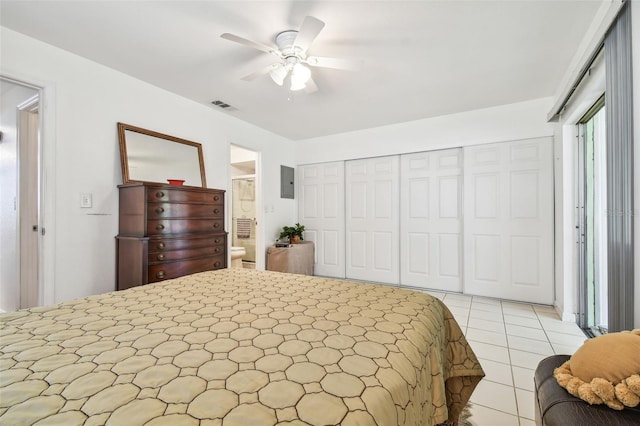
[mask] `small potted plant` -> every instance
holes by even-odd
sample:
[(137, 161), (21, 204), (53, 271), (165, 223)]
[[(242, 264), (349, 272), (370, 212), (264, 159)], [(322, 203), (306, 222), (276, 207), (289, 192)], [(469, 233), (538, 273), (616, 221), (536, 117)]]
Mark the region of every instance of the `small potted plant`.
[(280, 234), (279, 238), (282, 239), (288, 238), (291, 244), (297, 244), (298, 242), (303, 240), (303, 235), (305, 227), (296, 222), (295, 226), (284, 226)]

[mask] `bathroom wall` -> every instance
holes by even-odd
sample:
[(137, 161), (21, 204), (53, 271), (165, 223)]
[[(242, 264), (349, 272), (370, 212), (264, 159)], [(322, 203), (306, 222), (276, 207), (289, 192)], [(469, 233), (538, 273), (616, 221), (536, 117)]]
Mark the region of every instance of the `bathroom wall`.
[[(233, 199), (232, 208), (232, 246), (244, 247), (247, 254), (243, 257), (243, 261), (256, 262), (256, 216), (255, 193), (255, 182), (254, 178), (234, 178), (232, 181), (232, 195)], [(242, 238), (246, 233), (238, 233), (237, 219), (248, 219), (251, 221), (249, 231), (249, 237)]]

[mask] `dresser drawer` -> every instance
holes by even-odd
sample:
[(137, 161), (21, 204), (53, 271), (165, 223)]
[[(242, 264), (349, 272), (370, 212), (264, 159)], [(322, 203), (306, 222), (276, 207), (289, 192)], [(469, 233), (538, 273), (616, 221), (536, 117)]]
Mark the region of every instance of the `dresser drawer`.
[(147, 220), (147, 235), (154, 235), (179, 234), (186, 233), (211, 232), (224, 232), (224, 223), (223, 219), (168, 219), (164, 220)]
[(224, 198), (223, 191), (218, 192), (204, 191), (181, 189), (171, 189), (164, 187), (149, 187), (147, 193), (147, 201), (152, 202), (174, 202), (183, 203), (187, 202), (199, 203), (220, 204), (224, 204)]
[(224, 248), (226, 247), (226, 239), (224, 234), (220, 235), (208, 235), (204, 237), (196, 236), (191, 237), (173, 238), (154, 237), (149, 239), (148, 246), (149, 253), (179, 250), (186, 250), (203, 247), (210, 247), (214, 246)]
[(152, 265), (148, 266), (148, 282), (150, 283), (178, 277), (199, 272), (224, 268), (226, 267), (226, 259), (224, 255), (191, 259)]
[(223, 218), (224, 214), (224, 210), (223, 205), (174, 203), (149, 203), (147, 207), (147, 218), (151, 220), (155, 219), (170, 218)]
[(160, 262), (178, 260), (197, 257), (217, 255), (224, 253), (224, 248), (222, 245), (190, 248), (179, 250), (174, 250), (149, 253), (149, 264)]

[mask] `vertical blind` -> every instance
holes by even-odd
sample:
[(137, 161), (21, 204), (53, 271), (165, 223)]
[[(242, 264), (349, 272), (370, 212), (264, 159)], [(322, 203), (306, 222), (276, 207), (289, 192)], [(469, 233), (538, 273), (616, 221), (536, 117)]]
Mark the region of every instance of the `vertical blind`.
[(608, 246), (609, 332), (632, 329), (634, 318), (633, 303), (634, 299), (633, 192), (633, 125), (631, 23), (631, 2), (627, 2), (605, 38), (606, 90), (606, 133), (608, 229)]

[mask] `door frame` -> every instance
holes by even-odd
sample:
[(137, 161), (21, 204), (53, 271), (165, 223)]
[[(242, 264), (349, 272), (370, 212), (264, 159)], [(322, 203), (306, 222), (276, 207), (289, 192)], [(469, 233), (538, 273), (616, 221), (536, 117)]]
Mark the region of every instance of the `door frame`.
[(3, 72), (0, 76), (1, 79), (7, 82), (31, 88), (38, 91), (39, 105), (39, 142), (38, 146), (39, 154), (38, 175), (39, 193), (38, 197), (39, 209), (38, 227), (40, 231), (38, 242), (38, 297), (40, 305), (50, 305), (55, 303), (55, 224), (56, 164), (55, 160), (56, 142), (55, 102), (56, 96), (56, 90), (55, 85), (52, 81), (38, 80), (26, 76)]

